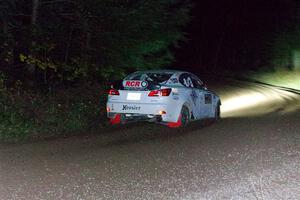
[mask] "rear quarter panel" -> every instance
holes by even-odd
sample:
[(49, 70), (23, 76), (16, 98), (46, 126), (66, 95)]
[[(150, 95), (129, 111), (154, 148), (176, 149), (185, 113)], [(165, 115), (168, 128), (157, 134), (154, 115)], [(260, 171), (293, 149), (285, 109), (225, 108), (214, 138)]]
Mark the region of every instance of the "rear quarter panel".
[(191, 117), (191, 113), (194, 109), (192, 100), (191, 95), (192, 90), (190, 88), (182, 87), (178, 87), (178, 91), (180, 99), (178, 102), (178, 109), (176, 114), (177, 114), (178, 117), (180, 113), (183, 106), (186, 106), (188, 109)]

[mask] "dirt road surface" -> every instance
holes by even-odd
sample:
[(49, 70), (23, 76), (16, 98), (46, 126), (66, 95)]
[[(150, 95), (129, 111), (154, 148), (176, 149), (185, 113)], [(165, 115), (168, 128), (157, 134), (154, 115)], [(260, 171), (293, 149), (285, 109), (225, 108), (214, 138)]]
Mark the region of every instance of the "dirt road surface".
[(145, 200), (161, 200), (240, 199), (300, 199), (300, 96), (295, 94), (260, 85), (231, 81), (213, 82), (212, 88), (222, 97), (222, 120), (216, 123), (208, 121), (194, 122), (184, 129), (171, 129), (158, 125), (140, 123), (100, 130), (96, 133), (66, 138), (23, 144), (1, 144), (0, 149), (0, 199), (24, 199), (28, 200), (41, 199), (80, 199)]

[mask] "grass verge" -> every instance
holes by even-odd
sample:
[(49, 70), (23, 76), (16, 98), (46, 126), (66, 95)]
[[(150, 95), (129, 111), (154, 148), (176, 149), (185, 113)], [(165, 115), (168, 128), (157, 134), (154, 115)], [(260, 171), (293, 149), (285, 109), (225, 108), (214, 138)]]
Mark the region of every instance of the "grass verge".
[(106, 112), (105, 110), (106, 96), (103, 89), (99, 84), (90, 83), (74, 88), (63, 89), (53, 94), (43, 94), (14, 87), (9, 89), (2, 86), (0, 90), (0, 140), (7, 142), (17, 142), (29, 139), (38, 139), (56, 136), (59, 135), (74, 134), (83, 131), (104, 126), (106, 121)]
[(299, 90), (300, 90), (300, 70), (290, 71), (292, 70), (284, 69), (279, 69), (279, 70), (272, 72), (252, 72), (247, 75), (247, 79), (248, 78), (261, 82), (277, 86), (285, 87), (294, 89)]

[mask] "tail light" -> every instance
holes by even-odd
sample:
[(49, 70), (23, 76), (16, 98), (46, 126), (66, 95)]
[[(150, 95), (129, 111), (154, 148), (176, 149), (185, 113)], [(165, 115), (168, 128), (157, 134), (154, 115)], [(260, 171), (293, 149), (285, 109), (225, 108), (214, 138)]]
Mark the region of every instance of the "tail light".
[(113, 88), (111, 88), (108, 93), (108, 95), (120, 95), (119, 91)]
[(169, 96), (172, 90), (171, 88), (165, 88), (167, 89), (156, 90), (150, 91), (151, 92), (147, 95), (151, 97), (160, 96)]
[(152, 90), (154, 91), (149, 91), (151, 92), (147, 95), (151, 97), (158, 96), (159, 96), (159, 90)]
[(161, 92), (161, 96), (169, 96), (172, 90), (173, 89), (167, 88), (165, 89), (160, 90)]

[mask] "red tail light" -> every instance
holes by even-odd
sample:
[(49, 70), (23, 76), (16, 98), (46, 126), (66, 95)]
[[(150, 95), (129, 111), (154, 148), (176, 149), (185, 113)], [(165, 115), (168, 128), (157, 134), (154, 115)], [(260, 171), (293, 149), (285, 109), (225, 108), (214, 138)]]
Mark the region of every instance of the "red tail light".
[(172, 90), (173, 89), (167, 88), (165, 89), (160, 90), (161, 92), (161, 96), (169, 96)]
[(149, 91), (151, 92), (147, 95), (151, 97), (158, 96), (159, 96), (160, 92), (159, 90), (152, 90), (154, 91)]
[(169, 96), (172, 90), (171, 88), (165, 88), (167, 89), (156, 90), (150, 91), (151, 92), (147, 95), (151, 97), (160, 96)]
[(113, 89), (113, 88), (109, 90), (108, 95), (120, 95), (119, 91), (115, 89)]

